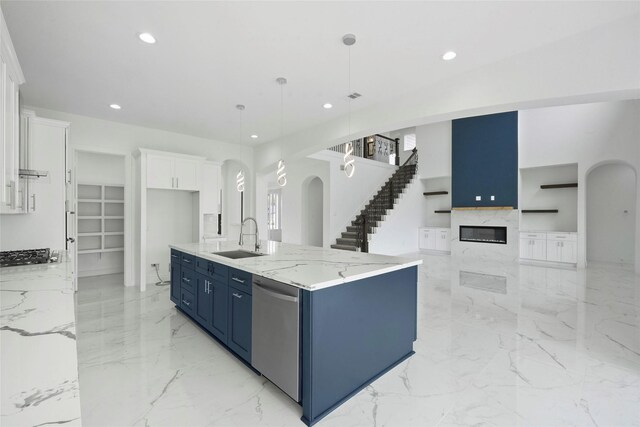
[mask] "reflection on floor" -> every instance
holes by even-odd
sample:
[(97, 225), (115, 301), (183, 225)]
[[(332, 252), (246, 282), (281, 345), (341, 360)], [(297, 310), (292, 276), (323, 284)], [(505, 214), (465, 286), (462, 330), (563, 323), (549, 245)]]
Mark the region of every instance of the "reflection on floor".
[[(640, 425), (640, 277), (627, 270), (602, 265), (576, 271), (519, 265), (504, 265), (454, 261), (449, 256), (423, 256), (425, 262), (420, 271), (418, 340), (414, 346), (417, 353), (361, 392), (321, 422), (320, 426), (442, 426), (479, 424), (549, 426), (553, 425), (604, 426)], [(122, 287), (122, 276), (81, 279), (77, 299), (77, 332), (83, 425), (90, 426), (249, 426), (258, 425), (301, 426), (301, 408), (265, 379), (251, 372), (175, 309), (169, 300), (168, 287), (152, 287), (144, 294)]]

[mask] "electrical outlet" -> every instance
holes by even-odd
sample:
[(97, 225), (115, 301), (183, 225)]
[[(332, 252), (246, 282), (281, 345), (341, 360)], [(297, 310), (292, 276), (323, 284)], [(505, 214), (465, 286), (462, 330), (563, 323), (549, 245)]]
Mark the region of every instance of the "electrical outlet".
[(159, 264), (157, 263), (153, 263), (152, 262), (151, 267), (156, 268), (154, 267), (159, 267)]

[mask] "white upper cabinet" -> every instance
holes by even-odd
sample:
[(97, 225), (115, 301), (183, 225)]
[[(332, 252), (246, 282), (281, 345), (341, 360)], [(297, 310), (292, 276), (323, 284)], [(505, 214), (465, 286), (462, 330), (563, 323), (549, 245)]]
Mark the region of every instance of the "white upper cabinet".
[(20, 212), (19, 207), (19, 138), (20, 115), (19, 110), (19, 86), (25, 81), (3, 17), (0, 10), (0, 120), (0, 145), (2, 157), (0, 163), (0, 213), (15, 213)]
[(203, 160), (192, 158), (182, 157), (178, 154), (164, 153), (147, 153), (147, 188), (170, 189), (194, 191), (200, 190), (200, 177)]
[(176, 180), (175, 187), (176, 189), (196, 191), (200, 189), (200, 175), (202, 162), (196, 160), (176, 158), (174, 165), (174, 175)]
[(150, 154), (147, 157), (147, 188), (170, 189), (174, 188), (175, 178), (173, 174), (173, 169), (174, 159), (170, 156)]

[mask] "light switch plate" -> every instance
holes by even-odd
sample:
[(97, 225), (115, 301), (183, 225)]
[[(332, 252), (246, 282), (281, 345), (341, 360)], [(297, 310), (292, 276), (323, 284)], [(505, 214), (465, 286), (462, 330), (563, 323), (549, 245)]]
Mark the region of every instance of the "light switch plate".
[(475, 199), (477, 201), (481, 201), (481, 196), (476, 196)]
[(493, 194), (491, 197), (491, 201), (495, 201), (495, 197)]

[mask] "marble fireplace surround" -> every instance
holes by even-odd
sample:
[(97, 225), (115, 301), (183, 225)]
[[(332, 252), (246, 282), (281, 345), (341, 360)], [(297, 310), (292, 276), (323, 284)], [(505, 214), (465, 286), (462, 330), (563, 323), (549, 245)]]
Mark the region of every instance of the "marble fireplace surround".
[[(451, 256), (497, 261), (514, 262), (519, 259), (519, 210), (509, 208), (485, 208), (481, 209), (465, 208), (454, 208), (451, 213)], [(467, 242), (459, 240), (460, 225), (473, 226), (500, 226), (507, 227), (507, 244), (500, 244), (476, 242)]]

